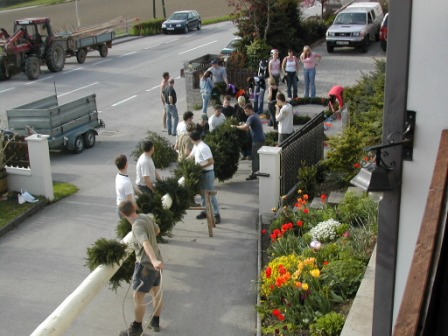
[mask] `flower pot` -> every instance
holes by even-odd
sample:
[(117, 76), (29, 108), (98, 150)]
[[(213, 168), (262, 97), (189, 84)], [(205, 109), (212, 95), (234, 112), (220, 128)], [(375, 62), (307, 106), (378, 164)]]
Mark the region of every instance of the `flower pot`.
[(2, 167), (4, 168), (0, 168), (0, 194), (6, 193), (8, 189), (7, 180), (7, 175), (6, 168)]

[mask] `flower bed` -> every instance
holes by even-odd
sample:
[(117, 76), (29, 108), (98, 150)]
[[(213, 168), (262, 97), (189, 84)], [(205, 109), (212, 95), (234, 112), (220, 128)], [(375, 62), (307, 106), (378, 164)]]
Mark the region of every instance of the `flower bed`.
[[(309, 207), (308, 195), (300, 195), (294, 205), (280, 209), (270, 225), (262, 227), (263, 268), (259, 277), (260, 285), (259, 289), (260, 303), (257, 308), (261, 318), (263, 335), (338, 335), (342, 329), (349, 308), (362, 279), (376, 239), (377, 204), (365, 194), (355, 195), (350, 191), (338, 207), (327, 206), (325, 194), (321, 196), (322, 207), (318, 209)], [(355, 207), (362, 207), (366, 210), (359, 215), (346, 213)]]

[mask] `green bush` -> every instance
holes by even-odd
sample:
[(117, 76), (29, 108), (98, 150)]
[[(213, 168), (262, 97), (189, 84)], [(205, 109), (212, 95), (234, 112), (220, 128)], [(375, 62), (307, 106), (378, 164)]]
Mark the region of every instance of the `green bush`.
[(306, 161), (302, 161), (298, 173), (298, 189), (301, 190), (303, 194), (308, 194), (311, 199), (315, 197), (316, 193), (317, 176), (318, 170), (316, 165), (312, 166), (308, 166)]
[(311, 336), (339, 336), (343, 328), (345, 321), (344, 315), (335, 312), (331, 312), (317, 319), (315, 323), (311, 324), (310, 327)]
[(142, 22), (133, 26), (132, 35), (141, 36), (147, 36), (161, 34), (162, 32), (161, 26), (162, 24), (165, 20), (164, 18), (155, 18), (157, 19), (152, 19), (148, 21)]
[(265, 42), (267, 41), (260, 39), (256, 39), (247, 47), (248, 65), (249, 68), (254, 70), (255, 72), (258, 68), (260, 60), (263, 60), (268, 58), (272, 47)]
[(148, 131), (148, 135), (144, 139), (140, 140), (131, 154), (136, 162), (140, 156), (143, 152), (142, 146), (145, 141), (152, 141), (154, 144), (155, 150), (152, 156), (154, 163), (155, 167), (159, 169), (163, 169), (169, 166), (173, 162), (177, 161), (177, 154), (173, 147), (167, 139), (152, 131)]
[(331, 288), (335, 294), (341, 296), (344, 300), (355, 296), (365, 272), (366, 267), (363, 261), (356, 259), (347, 257), (346, 259), (334, 260), (324, 267), (322, 271), (322, 279), (323, 283)]
[(346, 192), (343, 199), (337, 208), (336, 215), (337, 213), (337, 218), (340, 222), (345, 223), (352, 225), (363, 225), (377, 222), (378, 212), (378, 204), (372, 200), (368, 193), (364, 193)]

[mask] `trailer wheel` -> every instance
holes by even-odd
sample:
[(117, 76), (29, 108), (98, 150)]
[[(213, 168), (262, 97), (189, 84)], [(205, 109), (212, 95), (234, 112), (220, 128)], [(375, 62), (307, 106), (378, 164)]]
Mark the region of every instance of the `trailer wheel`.
[(34, 80), (38, 78), (39, 78), (40, 70), (40, 63), (39, 59), (35, 56), (31, 56), (26, 59), (25, 67), (25, 71), (26, 75), (29, 80)]
[(80, 48), (76, 53), (77, 62), (80, 64), (83, 64), (85, 61), (87, 53), (87, 49), (83, 48)]
[(82, 135), (78, 135), (75, 139), (73, 152), (76, 154), (77, 154), (81, 153), (84, 149), (84, 137)]
[(64, 48), (60, 44), (56, 43), (52, 43), (47, 49), (45, 57), (47, 66), (50, 71), (53, 72), (57, 72), (61, 71), (64, 67), (65, 63), (65, 57), (66, 57)]
[(91, 131), (89, 131), (85, 133), (84, 138), (85, 147), (87, 148), (91, 148), (95, 145), (96, 137), (95, 132)]
[(99, 52), (101, 57), (107, 57), (108, 53), (108, 48), (106, 44), (101, 44), (99, 47)]

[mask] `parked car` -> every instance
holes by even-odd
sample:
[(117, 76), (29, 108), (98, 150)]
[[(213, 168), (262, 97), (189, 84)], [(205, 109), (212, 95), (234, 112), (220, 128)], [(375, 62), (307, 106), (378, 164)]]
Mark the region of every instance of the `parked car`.
[(388, 30), (388, 17), (389, 13), (386, 13), (380, 27), (380, 31), (379, 35), (380, 41), (380, 45), (382, 50), (385, 51), (387, 50), (387, 46)]
[(333, 23), (328, 29), (326, 35), (326, 46), (329, 53), (333, 52), (335, 47), (354, 47), (361, 48), (362, 52), (367, 52), (370, 42), (379, 40), (379, 28), (384, 16), (380, 3), (376, 2), (358, 2), (350, 5), (340, 12), (336, 17)]
[(240, 44), (241, 39), (240, 37), (236, 37), (229, 42), (226, 47), (221, 50), (220, 55), (221, 57), (225, 57), (225, 58), (229, 56), (234, 52), (236, 51), (238, 44), (239, 42)]
[(200, 16), (196, 10), (184, 10), (182, 11), (177, 11), (172, 14), (167, 20), (162, 23), (162, 29), (163, 33), (167, 34), (171, 32), (179, 32), (188, 33), (190, 30), (195, 29), (200, 30), (202, 23)]

